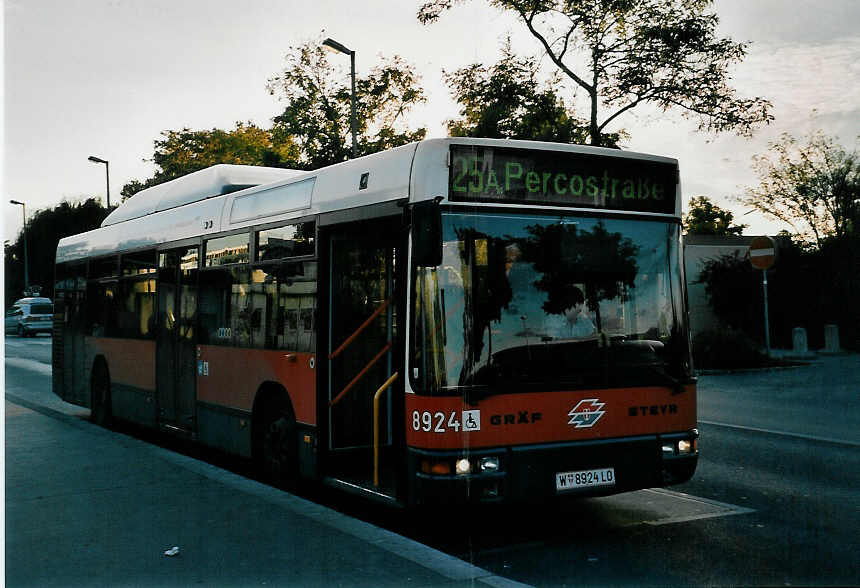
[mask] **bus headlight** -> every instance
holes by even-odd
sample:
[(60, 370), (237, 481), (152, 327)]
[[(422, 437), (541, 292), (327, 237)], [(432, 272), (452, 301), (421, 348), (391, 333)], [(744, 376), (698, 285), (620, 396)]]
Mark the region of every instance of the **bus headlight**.
[(675, 441), (664, 441), (661, 447), (663, 456), (665, 457), (680, 456), (688, 456), (697, 453), (697, 438), (691, 439), (683, 439)]
[(469, 460), (465, 458), (462, 458), (457, 460), (455, 467), (456, 474), (461, 475), (465, 475), (471, 473), (471, 464)]
[(483, 457), (480, 461), (480, 468), (482, 472), (493, 473), (499, 471), (500, 465), (499, 458), (496, 456), (491, 456), (487, 457)]

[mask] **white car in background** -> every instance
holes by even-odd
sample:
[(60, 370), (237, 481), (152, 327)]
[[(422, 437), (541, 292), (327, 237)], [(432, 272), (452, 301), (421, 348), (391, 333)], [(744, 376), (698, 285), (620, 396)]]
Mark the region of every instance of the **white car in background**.
[(20, 298), (7, 310), (5, 316), (5, 333), (17, 333), (20, 337), (33, 336), (41, 332), (51, 333), (53, 322), (53, 305), (51, 299), (39, 297)]

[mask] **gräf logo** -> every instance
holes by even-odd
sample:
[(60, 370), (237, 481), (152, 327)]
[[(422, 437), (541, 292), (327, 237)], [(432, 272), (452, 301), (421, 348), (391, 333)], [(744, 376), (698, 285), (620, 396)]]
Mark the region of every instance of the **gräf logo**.
[(605, 405), (595, 398), (581, 400), (567, 415), (571, 417), (567, 424), (573, 425), (577, 428), (589, 428), (595, 425), (606, 412), (602, 409)]

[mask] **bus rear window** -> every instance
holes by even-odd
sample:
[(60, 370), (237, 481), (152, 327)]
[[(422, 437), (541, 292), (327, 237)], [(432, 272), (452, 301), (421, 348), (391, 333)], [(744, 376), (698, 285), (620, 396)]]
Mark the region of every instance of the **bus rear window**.
[(50, 304), (32, 304), (30, 310), (30, 314), (53, 314), (53, 306)]

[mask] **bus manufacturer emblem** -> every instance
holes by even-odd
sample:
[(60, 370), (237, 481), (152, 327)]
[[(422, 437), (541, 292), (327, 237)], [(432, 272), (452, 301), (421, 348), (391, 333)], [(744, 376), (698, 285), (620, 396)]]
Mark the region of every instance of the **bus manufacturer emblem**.
[(605, 404), (596, 399), (583, 399), (567, 414), (571, 417), (567, 424), (575, 425), (575, 428), (589, 428), (595, 425), (606, 412), (602, 409)]

